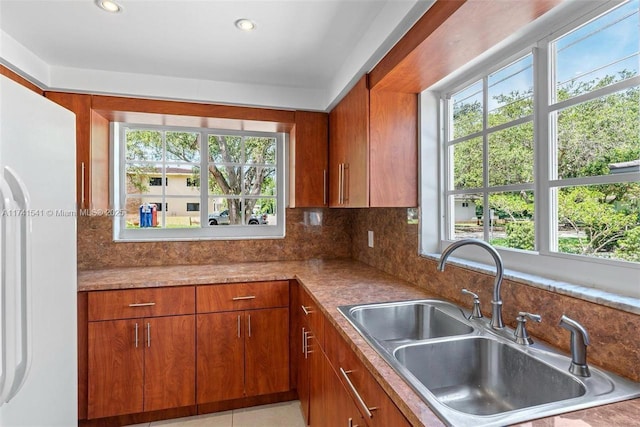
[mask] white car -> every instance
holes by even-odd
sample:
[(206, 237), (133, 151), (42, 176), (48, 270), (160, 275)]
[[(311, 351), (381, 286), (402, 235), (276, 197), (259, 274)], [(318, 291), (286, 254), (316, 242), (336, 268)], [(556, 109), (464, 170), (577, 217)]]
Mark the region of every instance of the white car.
[[(209, 225), (230, 225), (229, 210), (225, 210), (221, 212), (214, 212), (209, 214), (208, 219)], [(262, 214), (258, 215), (251, 215), (251, 216), (248, 222), (249, 225), (264, 225), (268, 224), (267, 214)]]

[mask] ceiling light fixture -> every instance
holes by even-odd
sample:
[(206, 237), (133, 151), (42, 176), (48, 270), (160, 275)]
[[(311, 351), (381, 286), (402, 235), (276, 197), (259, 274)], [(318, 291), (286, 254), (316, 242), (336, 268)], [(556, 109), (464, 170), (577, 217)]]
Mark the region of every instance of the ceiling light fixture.
[(256, 26), (256, 24), (252, 21), (248, 19), (239, 19), (235, 22), (235, 26), (239, 29), (243, 31), (251, 31), (255, 30)]
[(112, 13), (116, 13), (121, 11), (122, 7), (114, 1), (112, 0), (95, 0), (96, 5), (105, 11)]

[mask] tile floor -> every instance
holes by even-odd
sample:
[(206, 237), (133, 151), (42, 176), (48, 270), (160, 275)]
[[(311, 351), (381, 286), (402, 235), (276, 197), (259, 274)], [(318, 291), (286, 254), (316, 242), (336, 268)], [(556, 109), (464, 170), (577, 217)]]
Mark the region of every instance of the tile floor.
[(216, 413), (190, 417), (139, 424), (130, 427), (305, 427), (299, 401), (293, 401), (239, 409)]

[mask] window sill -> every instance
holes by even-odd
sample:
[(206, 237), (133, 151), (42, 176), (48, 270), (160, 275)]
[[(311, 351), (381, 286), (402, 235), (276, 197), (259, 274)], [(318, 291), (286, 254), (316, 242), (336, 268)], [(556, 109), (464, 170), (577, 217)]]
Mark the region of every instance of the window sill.
[[(616, 294), (596, 289), (521, 272), (508, 269), (504, 269), (504, 279), (512, 280), (521, 283), (537, 288), (580, 299), (601, 305), (635, 314), (640, 314), (640, 299)], [(478, 262), (467, 260), (461, 258), (449, 257), (446, 264), (452, 264), (459, 267), (486, 274), (495, 275), (495, 267)], [(439, 262), (440, 254), (434, 253), (427, 253), (420, 256)]]

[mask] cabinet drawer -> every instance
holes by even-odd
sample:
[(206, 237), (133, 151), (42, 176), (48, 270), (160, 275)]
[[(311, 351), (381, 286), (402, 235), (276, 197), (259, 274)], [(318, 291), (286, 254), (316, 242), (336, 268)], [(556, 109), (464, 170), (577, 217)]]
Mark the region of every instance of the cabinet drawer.
[(197, 309), (198, 313), (242, 310), (275, 307), (284, 307), (289, 305), (289, 286), (288, 281), (269, 281), (267, 282), (260, 282), (242, 283), (198, 286), (196, 291), (197, 297)]
[(88, 292), (88, 320), (93, 321), (163, 316), (172, 315), (191, 314), (195, 313), (195, 287), (191, 286), (184, 287), (156, 288)]
[(300, 285), (299, 290), (299, 307), (295, 307), (301, 320), (301, 325), (303, 326), (312, 333), (318, 345), (324, 348), (324, 328), (325, 330), (324, 321), (324, 316), (316, 303), (306, 291)]

